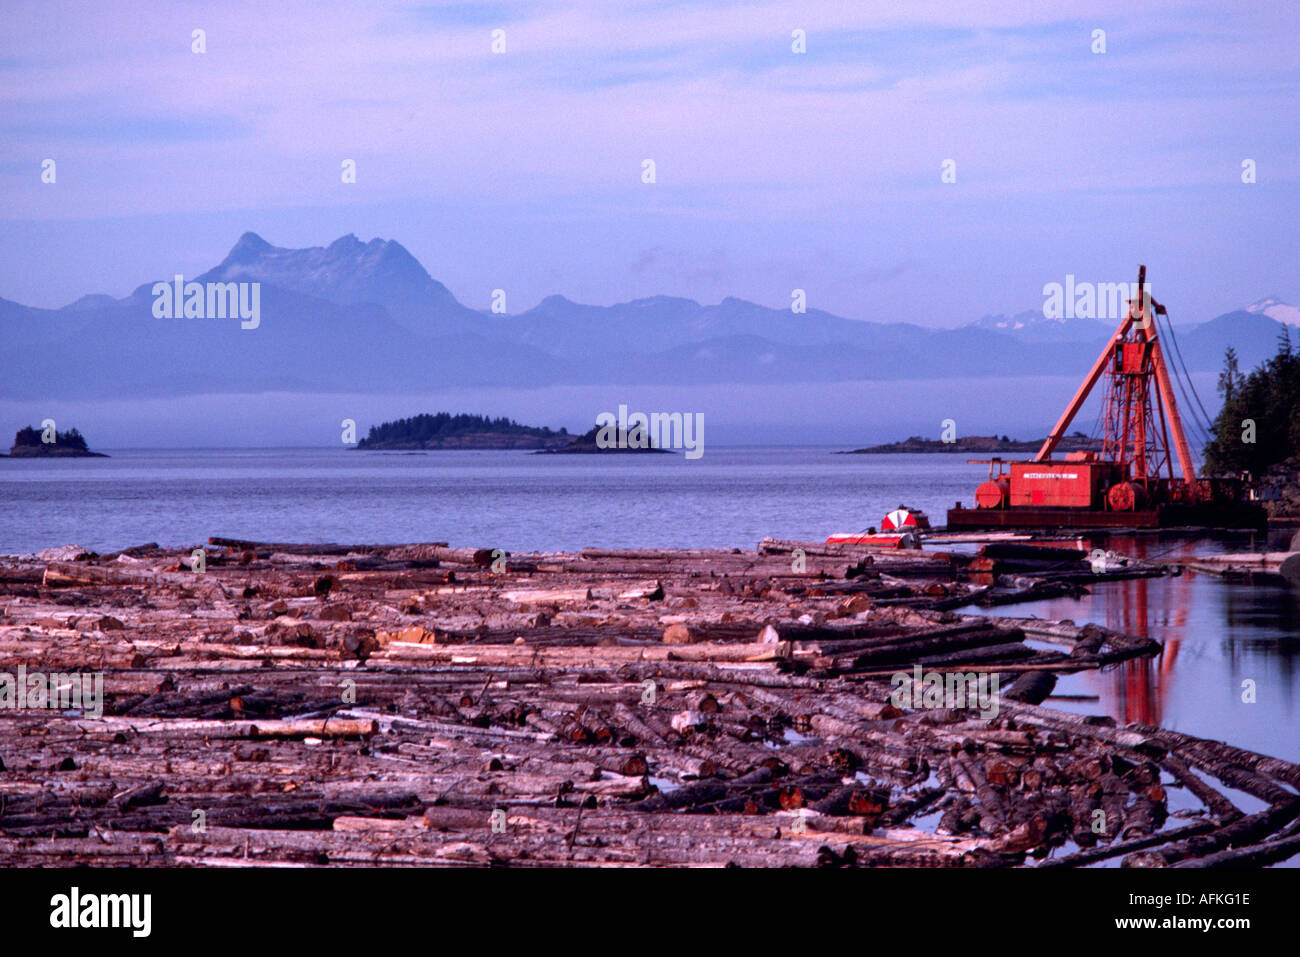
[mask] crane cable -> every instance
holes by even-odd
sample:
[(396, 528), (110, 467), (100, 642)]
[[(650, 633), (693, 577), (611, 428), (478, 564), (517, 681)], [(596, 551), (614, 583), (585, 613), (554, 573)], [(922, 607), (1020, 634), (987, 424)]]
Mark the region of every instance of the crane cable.
[(1166, 312), (1163, 328), (1173, 347), (1173, 355), (1178, 365), (1172, 370), (1190, 416), (1190, 420), (1197, 434), (1196, 438), (1203, 448), (1210, 443), (1212, 435), (1209, 415), (1200, 399), (1185, 363), (1172, 323)]
[[(1175, 356), (1182, 370), (1182, 376), (1179, 381), (1180, 390), (1183, 390), (1183, 379), (1186, 379), (1186, 388), (1190, 390), (1192, 396), (1195, 400), (1195, 407), (1199, 409), (1204, 418), (1197, 424), (1202, 426), (1208, 436), (1208, 427), (1212, 424), (1213, 420), (1204, 406), (1196, 389), (1185, 363), (1172, 322), (1166, 310), (1164, 325), (1174, 349)], [(1194, 418), (1196, 415), (1195, 408), (1191, 408)]]

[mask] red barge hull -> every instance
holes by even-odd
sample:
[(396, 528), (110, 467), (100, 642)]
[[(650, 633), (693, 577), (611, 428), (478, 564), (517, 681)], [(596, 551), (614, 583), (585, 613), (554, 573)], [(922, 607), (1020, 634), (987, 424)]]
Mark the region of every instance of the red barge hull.
[(1264, 530), (1267, 526), (1267, 514), (1263, 507), (1249, 502), (1169, 504), (1154, 509), (1127, 512), (1056, 507), (1017, 507), (1001, 509), (953, 508), (947, 512), (947, 528), (952, 529), (1006, 529), (1010, 528), (1073, 529), (1202, 527)]

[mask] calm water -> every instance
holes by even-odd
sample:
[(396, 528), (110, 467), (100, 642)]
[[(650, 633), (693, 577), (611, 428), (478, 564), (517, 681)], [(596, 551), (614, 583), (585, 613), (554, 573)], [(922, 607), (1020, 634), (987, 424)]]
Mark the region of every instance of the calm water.
[(200, 544), (213, 535), (276, 541), (362, 543), (438, 541), (511, 550), (569, 550), (592, 546), (723, 546), (752, 548), (763, 536), (820, 540), (831, 532), (863, 530), (903, 501), (937, 516), (981, 480), (981, 468), (949, 455), (871, 456), (834, 454), (832, 448), (709, 448), (702, 458), (687, 461), (683, 455), (541, 455), (508, 451), (393, 453), (340, 450), (118, 451), (111, 458), (50, 461), (0, 458), (0, 553), (26, 552), (71, 542), (102, 551), (155, 541), (167, 546)]
[[(969, 499), (984, 470), (958, 455), (845, 456), (826, 448), (711, 448), (695, 462), (680, 456), (543, 456), (517, 452), (367, 453), (346, 450), (118, 451), (110, 459), (0, 460), (0, 553), (23, 553), (69, 542), (104, 551), (155, 541), (168, 546), (202, 545), (211, 534), (274, 541), (372, 543), (444, 540), (456, 545), (528, 550), (570, 550), (588, 546), (752, 546), (764, 536), (810, 540), (879, 523), (884, 512), (902, 502), (925, 509), (938, 523), (955, 499)], [(1058, 706), (1147, 721), (1300, 761), (1300, 656), (1300, 593), (1281, 586), (1232, 584), (1210, 576), (1190, 575), (1098, 585), (1087, 598), (1012, 606), (997, 613), (1091, 621), (1164, 641), (1161, 657), (1069, 678), (1057, 690), (1093, 700), (1052, 702)], [(1112, 540), (1107, 547), (1143, 556), (1261, 548), (1264, 543), (1240, 536), (1203, 542), (1152, 536)], [(1255, 681), (1256, 703), (1242, 703), (1242, 681)]]
[[(1059, 693), (1086, 696), (1092, 700), (1049, 702), (1066, 710), (1109, 714), (1121, 723), (1132, 721), (1154, 724), (1300, 761), (1300, 590), (1277, 584), (1229, 583), (1215, 576), (1187, 572), (1180, 576), (1130, 580), (1092, 587), (1087, 597), (1020, 604), (986, 613), (1090, 622), (1163, 641), (1164, 648), (1157, 657), (1123, 663), (1106, 670), (1071, 675), (1057, 684)], [(1103, 545), (1129, 555), (1152, 558), (1249, 550), (1252, 538), (1238, 535), (1217, 540), (1189, 540), (1160, 536), (1112, 537)], [(1254, 682), (1254, 703), (1243, 701), (1246, 680)]]

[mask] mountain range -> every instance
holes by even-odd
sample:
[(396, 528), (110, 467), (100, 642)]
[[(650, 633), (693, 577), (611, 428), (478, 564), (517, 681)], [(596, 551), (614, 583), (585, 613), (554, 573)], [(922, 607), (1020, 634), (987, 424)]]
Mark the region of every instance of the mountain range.
[[(252, 232), (243, 234), (220, 264), (186, 282), (261, 282), (259, 325), (243, 329), (238, 319), (155, 318), (152, 280), (122, 299), (91, 294), (61, 309), (39, 309), (0, 299), (0, 399), (156, 397), (275, 391), (401, 394), (449, 386), (617, 385), (832, 382), (869, 379), (933, 379), (1049, 373), (1083, 375), (1114, 326), (1097, 320), (1046, 320), (1040, 311), (988, 317), (954, 329), (849, 319), (812, 309), (801, 315), (730, 297), (713, 306), (662, 295), (609, 306), (583, 305), (554, 294), (522, 314), (502, 315), (467, 308), (396, 241), (343, 236), (326, 247), (279, 249)], [(1283, 325), (1300, 325), (1300, 309), (1269, 298), (1198, 325), (1178, 325), (1177, 339), (1183, 365), (1192, 373), (1218, 370), (1227, 346), (1233, 345), (1245, 370), (1273, 353)]]

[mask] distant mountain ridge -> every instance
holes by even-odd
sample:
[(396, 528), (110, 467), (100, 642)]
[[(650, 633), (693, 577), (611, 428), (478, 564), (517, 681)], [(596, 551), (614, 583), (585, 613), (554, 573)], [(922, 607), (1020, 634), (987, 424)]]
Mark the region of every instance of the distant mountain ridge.
[[(849, 319), (814, 309), (800, 315), (731, 297), (711, 306), (679, 297), (656, 296), (608, 306), (585, 305), (554, 294), (521, 314), (497, 315), (464, 306), (397, 241), (344, 236), (323, 247), (283, 249), (248, 231), (218, 265), (186, 282), (261, 282), (261, 322), (255, 330), (226, 319), (154, 318), (152, 280), (122, 299), (91, 294), (59, 310), (39, 309), (0, 299), (0, 399), (73, 399), (177, 396), (282, 391), (312, 393), (421, 393), (442, 387), (481, 386), (763, 384), (1023, 375), (1027, 371), (1081, 376), (1101, 349), (1111, 325), (1093, 320), (1048, 320), (1033, 310), (1006, 317), (989, 316), (954, 329)], [(1245, 370), (1273, 354), (1279, 331), (1300, 311), (1270, 298), (1199, 325), (1178, 327), (1179, 351), (1191, 372), (1218, 371), (1226, 345), (1233, 345)]]
[(1003, 314), (986, 316), (970, 324), (971, 327), (1004, 333), (1026, 341), (1049, 342), (1088, 342), (1101, 340), (1114, 331), (1117, 322), (1106, 322), (1093, 319), (1067, 318), (1047, 318), (1040, 309), (1024, 311), (1010, 316)]

